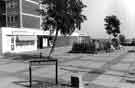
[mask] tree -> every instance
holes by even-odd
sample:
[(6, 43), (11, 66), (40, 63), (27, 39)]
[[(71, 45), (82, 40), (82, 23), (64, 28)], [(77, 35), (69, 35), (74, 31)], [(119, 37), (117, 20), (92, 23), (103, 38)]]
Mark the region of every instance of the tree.
[(45, 30), (50, 30), (51, 27), (51, 31), (54, 31), (55, 32), (55, 36), (53, 41), (53, 45), (49, 53), (49, 57), (50, 57), (55, 47), (57, 38), (58, 36), (58, 32), (59, 32), (64, 35), (68, 35), (72, 34), (75, 30), (76, 28), (80, 30), (81, 28), (81, 23), (85, 21), (83, 20), (86, 20), (86, 15), (85, 17), (82, 13), (83, 8), (86, 7), (81, 0), (42, 0), (41, 3), (46, 8), (43, 8), (40, 10), (41, 14), (43, 17), (42, 28)]
[(105, 16), (107, 17), (103, 20), (107, 23), (105, 25), (105, 29), (107, 33), (107, 34), (112, 35), (115, 37), (113, 38), (117, 37), (120, 32), (120, 22), (118, 18), (114, 15), (110, 16)]
[(121, 34), (119, 36), (120, 43), (124, 43), (126, 40), (126, 39), (125, 35)]

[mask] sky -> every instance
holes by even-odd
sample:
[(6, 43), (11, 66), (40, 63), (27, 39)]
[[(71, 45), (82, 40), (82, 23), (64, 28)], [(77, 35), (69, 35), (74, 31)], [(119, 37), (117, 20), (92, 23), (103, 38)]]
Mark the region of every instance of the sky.
[(81, 33), (87, 34), (88, 35), (92, 37), (93, 38), (106, 38), (110, 37), (106, 34), (104, 23), (105, 25), (104, 18), (107, 16), (112, 15), (116, 15), (120, 20), (121, 24), (120, 26), (121, 34), (123, 34), (128, 38), (134, 38), (135, 36), (135, 9), (134, 11), (135, 7), (135, 0), (83, 0), (84, 4), (88, 5), (87, 6), (83, 11), (83, 15), (84, 13), (87, 17), (87, 21), (86, 21), (82, 24)]

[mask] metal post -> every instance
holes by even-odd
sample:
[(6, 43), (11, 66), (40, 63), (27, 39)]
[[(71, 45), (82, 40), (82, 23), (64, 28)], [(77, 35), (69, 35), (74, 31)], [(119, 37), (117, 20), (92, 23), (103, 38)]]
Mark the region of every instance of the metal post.
[(31, 67), (31, 62), (29, 62), (29, 87), (31, 88), (32, 86), (32, 73), (31, 70), (32, 72)]
[(58, 60), (56, 60), (56, 84), (58, 84)]

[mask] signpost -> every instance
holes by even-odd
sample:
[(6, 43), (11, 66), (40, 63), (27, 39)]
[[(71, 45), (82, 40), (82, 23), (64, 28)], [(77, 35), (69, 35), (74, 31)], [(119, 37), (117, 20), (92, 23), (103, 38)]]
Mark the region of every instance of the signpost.
[(56, 83), (57, 85), (58, 83), (58, 60), (56, 59), (40, 59), (36, 60), (33, 60), (29, 61), (29, 84), (30, 88), (32, 87), (32, 67), (35, 66), (48, 65), (55, 65), (55, 75), (56, 79), (55, 77)]

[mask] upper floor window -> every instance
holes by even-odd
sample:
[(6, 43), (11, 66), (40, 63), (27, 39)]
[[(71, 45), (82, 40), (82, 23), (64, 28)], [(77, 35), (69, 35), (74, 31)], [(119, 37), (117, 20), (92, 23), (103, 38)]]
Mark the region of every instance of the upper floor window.
[(14, 16), (8, 16), (8, 23), (9, 25), (16, 24), (17, 24), (18, 20), (18, 16), (16, 15), (12, 15)]
[(5, 3), (0, 3), (0, 9), (5, 10)]
[(17, 7), (17, 1), (14, 0), (10, 0), (7, 4), (7, 8), (13, 8)]

